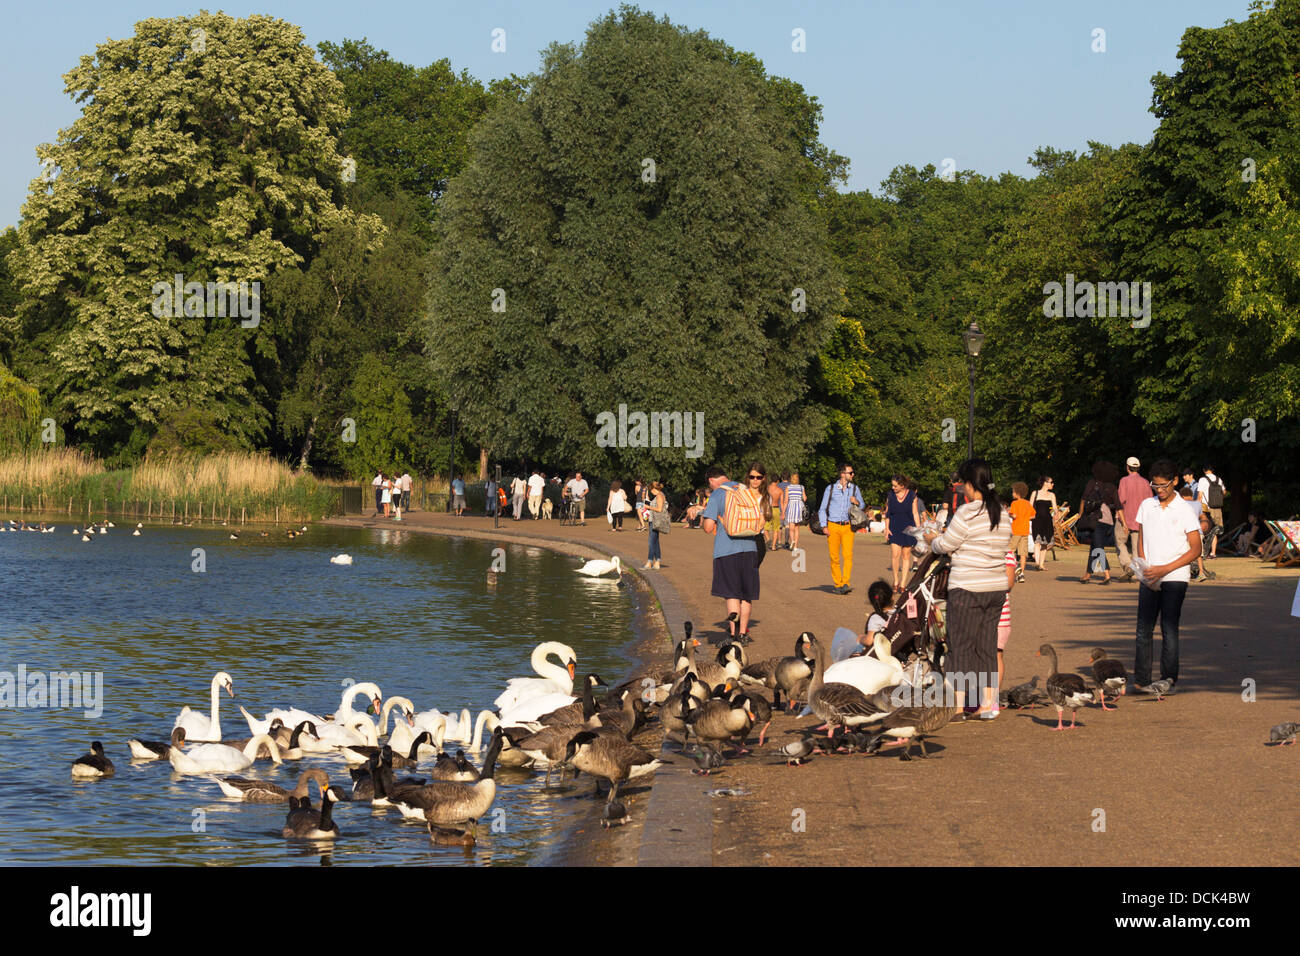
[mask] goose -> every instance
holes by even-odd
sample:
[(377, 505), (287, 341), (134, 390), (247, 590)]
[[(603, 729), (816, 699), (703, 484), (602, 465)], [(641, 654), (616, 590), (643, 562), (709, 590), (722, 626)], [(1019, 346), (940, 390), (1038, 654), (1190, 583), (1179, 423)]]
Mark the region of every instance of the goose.
[(590, 673), (584, 677), (582, 697), (547, 713), (537, 719), (537, 723), (546, 726), (581, 726), (596, 710), (594, 696), (594, 688), (604, 683), (596, 674)]
[(1269, 742), (1277, 746), (1294, 745), (1296, 740), (1297, 733), (1300, 733), (1300, 723), (1292, 722), (1285, 722), (1271, 728)]
[(74, 778), (91, 778), (112, 776), (115, 772), (114, 764), (106, 757), (101, 741), (93, 741), (91, 747), (91, 752), (80, 757), (72, 763), (71, 773)]
[(502, 748), (502, 728), (497, 728), (493, 733), (479, 780), (472, 783), (438, 781), (419, 788), (399, 790), (392, 798), (394, 805), (398, 806), (404, 817), (424, 820), (433, 827), (439, 828), (466, 822), (471, 824), (471, 834), (476, 835), (477, 821), (487, 813), (495, 799), (496, 787), (494, 776), (498, 756)]
[[(478, 741), (480, 728), (487, 731), (489, 736), (498, 728), (503, 730), (503, 745), (498, 761), (501, 766), (519, 769), (531, 767), (534, 762), (534, 758), (520, 750), (513, 743), (510, 734), (515, 733), (521, 739), (529, 735), (532, 731), (525, 730), (521, 731), (504, 727), (495, 713), (488, 712), (480, 714), (481, 723), (476, 728), (474, 741)], [(471, 749), (475, 749), (472, 744)]]
[(811, 677), (814, 661), (808, 654), (810, 632), (803, 632), (796, 638), (793, 656), (771, 658), (744, 667), (739, 678), (740, 683), (765, 687), (773, 691), (772, 707), (781, 708), (781, 695), (784, 691), (788, 698), (790, 690), (800, 681)]
[[(376, 796), (375, 783), (378, 778), (381, 761), (381, 755), (373, 755), (364, 767), (348, 769), (353, 781), (352, 800), (374, 800)], [(407, 777), (395, 782), (394, 786), (423, 786), (426, 782), (426, 778), (417, 778)], [(387, 805), (387, 799), (381, 804), (376, 805)]]
[(400, 751), (393, 747), (391, 743), (380, 746), (378, 744), (348, 745), (339, 748), (340, 753), (348, 764), (355, 765), (366, 764), (372, 755), (388, 750), (393, 754), (392, 764), (400, 769), (414, 768), (417, 764), (419, 747), (432, 743), (433, 738), (427, 731), (423, 731), (413, 739), (405, 751)]
[(600, 559), (588, 560), (582, 567), (575, 569), (576, 573), (592, 577), (598, 577), (613, 572), (621, 576), (621, 561), (617, 555), (608, 560)]
[(315, 724), (311, 721), (303, 721), (291, 730), (281, 725), (273, 736), (280, 749), (282, 759), (289, 760), (300, 760), (305, 752), (316, 752), (302, 746), (302, 739), (303, 735), (313, 739), (318, 739), (316, 735), (317, 729)]
[(922, 758), (928, 758), (924, 740), (946, 726), (961, 709), (958, 705), (955, 690), (946, 681), (943, 686), (943, 692), (933, 704), (922, 703), (900, 707), (885, 715), (880, 722), (881, 731), (872, 738), (865, 748), (867, 753), (876, 753), (882, 748), (881, 740), (887, 736), (895, 738), (895, 744), (902, 744), (904, 748), (900, 759), (911, 761), (911, 741), (919, 743)]
[(566, 756), (568, 742), (577, 734), (582, 732), (582, 728), (569, 725), (548, 725), (529, 735), (518, 739), (515, 745), (519, 751), (525, 754), (532, 760), (533, 764), (545, 767), (546, 773), (544, 787), (548, 786), (552, 768), (563, 763)]
[[(768, 702), (765, 696), (755, 690), (749, 690), (742, 687), (737, 688), (735, 692), (744, 695), (749, 701), (754, 717), (754, 723), (761, 726), (759, 736), (759, 745), (763, 746), (765, 742), (765, 735), (773, 719), (773, 705)], [(743, 737), (740, 741), (740, 749), (742, 753), (747, 752)]]
[(716, 744), (721, 744), (740, 735), (747, 735), (754, 721), (754, 717), (749, 699), (740, 693), (725, 699), (710, 699), (699, 708), (683, 712), (683, 718), (700, 743), (717, 752)]
[[(1074, 729), (1077, 716), (1077, 708), (1094, 699), (1094, 693), (1088, 690), (1083, 679), (1075, 674), (1058, 674), (1057, 655), (1051, 644), (1043, 643), (1039, 649), (1036, 656), (1048, 656), (1051, 663), (1049, 675), (1046, 682), (1046, 692), (1058, 711), (1058, 726), (1052, 730)], [(1069, 727), (1063, 727), (1063, 709), (1068, 706), (1072, 711), (1072, 721)]]
[(238, 540), (239, 536), (236, 532), (231, 532), (229, 535), (229, 540)]
[(133, 759), (144, 760), (166, 759), (172, 748), (180, 748), (185, 744), (186, 733), (183, 727), (175, 727), (172, 731), (169, 743), (148, 741), (137, 738), (127, 740)]
[(333, 556), (329, 559), (331, 564), (338, 565), (353, 565), (353, 557), (344, 553)]
[(628, 691), (623, 691), (621, 705), (617, 708), (603, 709), (589, 716), (584, 725), (587, 729), (608, 728), (616, 730), (630, 740), (639, 726), (638, 719), (641, 715), (635, 707), (639, 701)]
[(687, 673), (682, 689), (678, 693), (668, 697), (661, 706), (659, 713), (660, 724), (665, 736), (685, 746), (688, 734), (689, 713), (703, 705), (692, 693), (695, 684), (700, 683), (695, 674)]
[[(327, 718), (296, 708), (279, 708), (271, 710), (260, 721), (240, 705), (240, 709), (252, 734), (269, 733), (273, 719), (279, 718), (285, 726), (296, 726), (304, 720), (311, 721), (319, 726), (331, 723)], [(356, 714), (365, 717), (352, 709), (352, 700), (357, 696), (363, 694), (369, 696), (376, 712), (381, 712), (382, 696), (379, 686), (371, 682), (350, 683), (343, 689), (338, 709), (332, 719), (336, 722), (346, 721), (349, 715)], [(365, 740), (355, 740), (354, 743), (365, 743)]]
[(142, 522), (138, 522), (136, 526), (137, 531), (138, 530), (143, 528), (143, 524)]
[[(515, 708), (523, 702), (542, 695), (562, 695), (569, 698), (541, 711), (536, 717), (573, 701), (573, 681), (576, 668), (576, 653), (570, 646), (557, 642), (543, 642), (534, 649), (531, 656), (531, 664), (538, 677), (514, 678), (507, 681), (507, 689), (500, 694), (494, 702), (503, 722), (508, 725), (512, 722), (507, 716), (507, 712)], [(553, 654), (565, 663), (561, 668), (550, 663), (548, 659)]]
[(233, 772), (243, 770), (252, 765), (260, 749), (264, 746), (269, 749), (272, 761), (277, 764), (281, 762), (278, 746), (268, 734), (254, 736), (242, 751), (219, 743), (204, 743), (185, 751), (174, 748), (169, 751), (168, 758), (176, 772), (182, 774), (207, 774), (213, 772)]
[(824, 725), (833, 741), (836, 724), (848, 727), (879, 720), (880, 708), (876, 706), (860, 688), (852, 684), (836, 682), (829, 683), (825, 682), (825, 649), (814, 636), (811, 643), (817, 659), (808, 694), (808, 708), (825, 722)]
[(480, 779), (480, 773), (466, 757), (463, 750), (458, 750), (455, 757), (440, 752), (432, 770), (433, 780), (461, 782), (474, 782)]
[(328, 785), (328, 776), (323, 784), (316, 778), (322, 790), (320, 811), (312, 810), (307, 795), (307, 780), (301, 780), (293, 796), (301, 794), (299, 806), (295, 808), (291, 805), (281, 834), (286, 838), (294, 838), (315, 840), (334, 839), (340, 835), (339, 827), (332, 819), (332, 795), (342, 799), (344, 794), (336, 788)]
[(80, 541), (84, 542), (88, 542), (92, 539), (86, 534), (82, 534)]
[(318, 767), (301, 772), (293, 792), (279, 785), (269, 781), (253, 780), (238, 776), (211, 777), (219, 786), (224, 795), (250, 803), (283, 803), (288, 801), (291, 795), (306, 794), (308, 781), (315, 780), (323, 791), (329, 786), (327, 773)]
[(849, 658), (832, 664), (826, 671), (823, 678), (826, 683), (850, 684), (867, 696), (882, 689), (899, 684), (903, 679), (903, 668), (900, 662), (892, 656), (890, 641), (878, 634), (872, 648), (877, 657), (865, 656)]
[(607, 804), (615, 800), (619, 786), (628, 780), (651, 773), (662, 763), (650, 753), (620, 737), (601, 736), (591, 731), (582, 731), (571, 738), (567, 745), (563, 762), (596, 778), (597, 793), (600, 779), (608, 780), (610, 787)]
[(696, 674), (705, 684), (711, 686), (728, 682), (738, 682), (743, 666), (743, 651), (740, 646), (731, 642), (727, 642), (721, 645), (714, 661), (696, 662), (694, 652), (694, 646), (700, 643), (693, 639), (693, 644), (688, 646), (687, 651), (690, 658), (688, 665), (688, 672)]
[(1121, 661), (1108, 658), (1105, 649), (1096, 646), (1091, 652), (1089, 656), (1101, 706), (1104, 711), (1117, 709), (1106, 706), (1105, 696), (1107, 692), (1121, 696), (1126, 693), (1127, 681), (1127, 673)]
[[(210, 699), (211, 703), (210, 718), (198, 713), (187, 706), (182, 708), (173, 726), (185, 728), (187, 741), (191, 743), (202, 742), (219, 742), (222, 736), (219, 718), (219, 691), (224, 687), (233, 698), (233, 680), (228, 673), (221, 671), (213, 677), (210, 687)], [(265, 733), (267, 730), (254, 730), (253, 733)]]

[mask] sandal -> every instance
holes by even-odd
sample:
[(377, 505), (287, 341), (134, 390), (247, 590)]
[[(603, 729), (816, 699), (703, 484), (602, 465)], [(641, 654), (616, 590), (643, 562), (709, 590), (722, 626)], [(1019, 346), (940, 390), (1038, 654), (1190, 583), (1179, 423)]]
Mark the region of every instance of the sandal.
[(1090, 576), (1084, 576), (1079, 579), (1079, 583), (1083, 583), (1085, 584), (1090, 583)]

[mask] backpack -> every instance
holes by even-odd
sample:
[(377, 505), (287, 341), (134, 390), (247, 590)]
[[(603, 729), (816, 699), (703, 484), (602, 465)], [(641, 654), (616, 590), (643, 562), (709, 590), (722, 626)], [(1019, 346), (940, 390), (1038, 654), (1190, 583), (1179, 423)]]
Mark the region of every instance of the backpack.
[(1213, 509), (1218, 509), (1222, 508), (1224, 501), (1224, 488), (1222, 482), (1216, 476), (1213, 482), (1209, 484), (1207, 495), (1207, 506)]
[(1100, 517), (1103, 498), (1099, 486), (1093, 484), (1083, 499), (1083, 510), (1075, 527), (1082, 530), (1094, 530)]
[(723, 527), (729, 537), (750, 537), (762, 534), (765, 524), (762, 493), (737, 485), (726, 489), (726, 498), (722, 518)]

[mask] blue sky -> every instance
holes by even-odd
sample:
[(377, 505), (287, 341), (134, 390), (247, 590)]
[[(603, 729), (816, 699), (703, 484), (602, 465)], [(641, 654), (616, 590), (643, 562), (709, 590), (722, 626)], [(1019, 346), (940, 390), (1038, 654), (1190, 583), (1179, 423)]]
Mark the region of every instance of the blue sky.
[[(757, 54), (769, 71), (798, 81), (824, 105), (822, 140), (851, 161), (849, 188), (875, 191), (895, 165), (955, 162), (956, 167), (993, 175), (1007, 170), (1028, 175), (1025, 160), (1040, 144), (1082, 151), (1090, 139), (1112, 144), (1148, 141), (1156, 123), (1149, 112), (1151, 75), (1176, 72), (1178, 40), (1188, 26), (1216, 27), (1248, 16), (1248, 0), (1094, 0), (1072, 4), (1051, 0), (872, 0), (868, 2), (793, 0), (646, 0), (638, 6)], [(531, 3), (407, 0), (267, 0), (257, 4), (208, 5), (237, 17), (266, 12), (300, 25), (310, 43), (364, 37), (404, 62), (421, 65), (443, 58), (483, 80), (536, 69), (540, 50), (553, 41), (580, 42), (588, 23), (618, 4), (609, 0), (553, 0)], [(63, 91), (62, 75), (104, 39), (128, 37), (140, 18), (193, 14), (201, 7), (167, 0), (49, 0), (43, 3), (4, 1), (5, 48), (0, 67), (5, 135), (0, 142), (0, 226), (15, 224), (30, 181), (40, 172), (33, 149), (76, 119), (77, 107)], [(499, 26), (506, 31), (506, 53), (492, 53), (491, 34)], [(1105, 29), (1105, 53), (1093, 52), (1093, 30)], [(806, 53), (791, 49), (794, 29), (805, 31)]]

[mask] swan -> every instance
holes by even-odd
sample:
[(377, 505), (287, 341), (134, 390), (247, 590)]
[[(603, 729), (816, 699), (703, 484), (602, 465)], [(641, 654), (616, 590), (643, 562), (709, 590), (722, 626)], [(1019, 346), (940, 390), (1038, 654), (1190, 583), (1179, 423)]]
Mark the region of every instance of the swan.
[(395, 724), (388, 742), (395, 752), (403, 755), (408, 754), (419, 736), (427, 733), (431, 740), (421, 746), (436, 753), (441, 751), (446, 735), (447, 720), (444, 715), (438, 714), (430, 718), (422, 714), (423, 719), (409, 725), (401, 723)]
[[(269, 733), (273, 719), (279, 718), (285, 726), (295, 727), (303, 721), (308, 720), (320, 726), (331, 722), (324, 717), (296, 708), (278, 708), (267, 712), (263, 719), (259, 720), (241, 706), (240, 709), (252, 734)], [(358, 694), (366, 693), (372, 697), (372, 703), (378, 713), (382, 700), (380, 689), (376, 684), (369, 682), (349, 684), (343, 691), (338, 709), (332, 721), (342, 724), (347, 722), (348, 716), (359, 713), (352, 709), (351, 702)]]
[[(211, 714), (209, 718), (192, 710), (187, 706), (183, 707), (172, 726), (185, 728), (187, 742), (219, 742), (221, 738), (221, 730), (219, 718), (219, 690), (224, 687), (233, 698), (233, 680), (229, 674), (223, 671), (218, 673), (212, 678), (210, 691), (211, 707)], [(254, 730), (253, 733), (266, 733), (266, 730)]]
[(852, 685), (868, 696), (882, 689), (904, 682), (903, 666), (892, 655), (889, 640), (878, 634), (872, 647), (879, 659), (866, 656), (850, 658), (837, 662), (826, 668), (823, 679), (826, 684), (839, 683)]
[(226, 745), (217, 743), (201, 744), (192, 748), (187, 752), (174, 748), (169, 751), (168, 757), (175, 771), (182, 774), (205, 774), (215, 772), (232, 772), (242, 770), (252, 765), (257, 755), (263, 746), (267, 747), (275, 764), (281, 763), (279, 748), (269, 735), (261, 734), (252, 738), (242, 751)]
[(347, 554), (340, 554), (334, 556), (329, 559), (331, 564), (340, 565), (353, 565), (353, 558)]
[(347, 724), (329, 722), (319, 725), (318, 739), (314, 742), (304, 742), (304, 749), (313, 752), (324, 752), (351, 746), (378, 746), (379, 742), (378, 736), (374, 723), (364, 715), (354, 713)]
[[(507, 709), (514, 707), (524, 700), (542, 694), (559, 694), (573, 697), (573, 681), (576, 668), (576, 652), (570, 647), (558, 642), (543, 642), (534, 649), (531, 656), (531, 665), (539, 677), (514, 678), (507, 681), (507, 689), (495, 699), (494, 704), (503, 715)], [(558, 667), (548, 661), (548, 657), (553, 654), (565, 662), (565, 667)], [(561, 706), (572, 700), (555, 705)]]
[(582, 567), (575, 569), (576, 573), (594, 577), (601, 576), (613, 572), (621, 576), (621, 565), (620, 558), (616, 555), (611, 560), (598, 559), (588, 560)]

